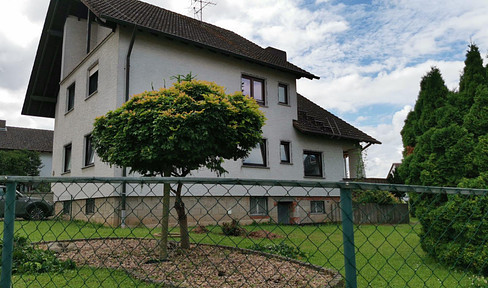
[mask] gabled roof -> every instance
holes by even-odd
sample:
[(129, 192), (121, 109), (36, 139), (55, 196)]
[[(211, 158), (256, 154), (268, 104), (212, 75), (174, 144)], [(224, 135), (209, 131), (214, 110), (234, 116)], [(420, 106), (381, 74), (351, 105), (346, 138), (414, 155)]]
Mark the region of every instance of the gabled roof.
[(28, 150), (40, 152), (53, 152), (53, 130), (47, 130), (24, 128), (7, 126), (6, 130), (2, 129), (0, 131), (0, 150)]
[(89, 10), (98, 18), (101, 23), (111, 26), (118, 24), (130, 27), (136, 25), (138, 29), (163, 36), (244, 60), (282, 71), (291, 73), (298, 78), (304, 77), (312, 79), (318, 77), (294, 65), (286, 60), (286, 52), (271, 47), (263, 48), (231, 31), (143, 2), (135, 0), (51, 0), (41, 36), (23, 107), (21, 114), (46, 117), (54, 117), (54, 112), (61, 74), (61, 66), (63, 30), (65, 20), (68, 15), (75, 15), (81, 18), (86, 18)]
[(292, 64), (286, 60), (286, 52), (276, 53), (276, 49), (263, 48), (233, 32), (208, 23), (203, 22), (144, 2), (133, 0), (81, 0), (97, 17), (121, 24), (127, 24), (131, 25), (135, 24), (139, 27), (177, 39), (241, 58), (280, 70), (295, 74), (298, 78), (305, 77), (312, 79), (318, 77)]
[(296, 129), (305, 134), (310, 134), (335, 138), (354, 140), (374, 144), (380, 144), (382, 143), (370, 136), (349, 124), (343, 120), (324, 109), (303, 96), (297, 93), (298, 111), (298, 119), (293, 121), (293, 124)]

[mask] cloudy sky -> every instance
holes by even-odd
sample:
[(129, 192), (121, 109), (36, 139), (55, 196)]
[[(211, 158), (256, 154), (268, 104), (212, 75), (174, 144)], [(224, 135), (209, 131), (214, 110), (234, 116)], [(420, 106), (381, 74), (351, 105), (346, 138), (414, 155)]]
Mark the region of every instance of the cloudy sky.
[[(401, 138), (399, 133), (406, 115), (414, 104), (418, 94), (420, 78), (433, 66), (439, 67), (449, 88), (456, 89), (462, 69), (467, 45), (472, 42), (478, 45), (484, 57), (488, 51), (488, 2), (483, 0), (249, 0), (211, 0), (217, 5), (208, 5), (203, 12), (203, 20), (233, 31), (264, 47), (272, 46), (286, 51), (291, 62), (321, 77), (320, 81), (304, 79), (298, 81), (298, 91), (328, 110), (381, 141), (383, 145), (374, 145), (366, 150), (366, 174), (370, 177), (385, 177), (392, 163), (401, 161)], [(6, 119), (9, 126), (53, 129), (53, 120), (19, 115), (22, 105), (49, 0), (16, 0), (0, 2), (0, 119)], [(151, 3), (188, 16), (194, 17), (193, 0), (146, 0)]]

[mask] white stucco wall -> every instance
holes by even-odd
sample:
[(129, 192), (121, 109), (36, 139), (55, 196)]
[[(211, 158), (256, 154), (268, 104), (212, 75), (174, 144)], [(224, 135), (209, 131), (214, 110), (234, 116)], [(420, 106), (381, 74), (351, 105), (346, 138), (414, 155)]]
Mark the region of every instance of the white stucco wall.
[[(69, 176), (119, 176), (114, 169), (99, 162), (99, 158), (95, 156), (95, 164), (84, 168), (84, 156), (85, 136), (92, 132), (94, 119), (99, 116), (103, 115), (108, 111), (117, 108), (116, 102), (118, 89), (117, 76), (118, 72), (118, 33), (106, 33), (107, 29), (103, 28), (103, 35), (108, 35), (94, 47), (88, 55), (84, 53), (82, 59), (76, 56), (69, 56), (72, 47), (76, 53), (80, 52), (70, 44), (64, 44), (64, 67), (73, 67), (71, 71), (65, 71), (65, 77), (61, 79), (60, 90), (56, 106), (53, 152), (53, 163), (52, 167), (54, 176), (64, 175)], [(98, 88), (96, 93), (88, 96), (88, 72), (93, 65), (98, 65)], [(71, 173), (63, 173), (64, 145), (72, 144)], [(75, 82), (75, 94), (74, 107), (71, 111), (67, 111), (67, 88)], [(86, 22), (74, 20), (68, 17), (65, 27), (65, 31), (81, 30), (79, 26), (86, 27)], [(86, 41), (86, 30), (84, 33), (74, 34)], [(65, 41), (72, 41), (79, 44), (79, 42), (68, 37)], [(97, 30), (97, 25), (93, 25), (93, 29)]]
[[(265, 85), (266, 104), (260, 108), (265, 113), (267, 120), (263, 130), (263, 137), (267, 142), (267, 167), (250, 167), (242, 165), (242, 161), (227, 161), (223, 166), (230, 172), (223, 177), (299, 180), (304, 180), (303, 159), (303, 150), (309, 150), (322, 153), (324, 177), (311, 179), (324, 179), (330, 181), (341, 181), (344, 177), (344, 151), (354, 148), (354, 142), (304, 135), (293, 128), (292, 121), (297, 118), (296, 80), (294, 75), (216, 53), (190, 45), (138, 31), (131, 57), (130, 84), (130, 95), (136, 94), (152, 88), (158, 89), (164, 85), (171, 86), (171, 76), (192, 72), (198, 79), (212, 81), (226, 88), (228, 93), (241, 90), (241, 76), (246, 75), (264, 79)], [(81, 58), (69, 55), (72, 48), (78, 54), (78, 49), (65, 43), (63, 66), (65, 70), (61, 81), (56, 113), (54, 140), (53, 171), (55, 176), (63, 175), (72, 176), (121, 176), (121, 169), (104, 164), (95, 156), (95, 165), (83, 168), (84, 148), (84, 136), (91, 132), (94, 119), (99, 116), (122, 105), (124, 101), (125, 81), (125, 66), (132, 30), (119, 27), (116, 31), (103, 39), (88, 55)], [(80, 45), (80, 41), (71, 39), (75, 37), (86, 39), (85, 23), (69, 17), (66, 23), (65, 34), (73, 32), (65, 41), (73, 41), (74, 45)], [(98, 92), (87, 99), (87, 89), (88, 69), (97, 62), (99, 69)], [(291, 164), (280, 164), (279, 141), (287, 141), (291, 143)], [(62, 173), (63, 163), (63, 146), (72, 143), (71, 173)], [(76, 82), (74, 110), (66, 113), (66, 88)], [(288, 84), (289, 93), (289, 105), (278, 104), (278, 83)], [(216, 177), (210, 171), (202, 169), (193, 173), (194, 177)]]
[(40, 158), (42, 165), (41, 169), (39, 171), (39, 176), (43, 177), (47, 177), (52, 176), (52, 153), (45, 152), (41, 152), (40, 154)]

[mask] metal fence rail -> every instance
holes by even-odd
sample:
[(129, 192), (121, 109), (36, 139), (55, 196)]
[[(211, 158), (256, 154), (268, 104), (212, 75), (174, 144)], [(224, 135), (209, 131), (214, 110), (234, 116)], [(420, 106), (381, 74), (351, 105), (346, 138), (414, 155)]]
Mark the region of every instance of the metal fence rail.
[[(441, 246), (445, 242), (429, 243), (424, 240), (435, 232), (443, 239), (462, 225), (473, 239), (485, 243), (488, 237), (484, 222), (488, 222), (488, 210), (460, 218), (467, 211), (468, 203), (486, 195), (486, 190), (344, 182), (233, 179), (225, 178), (111, 178), (31, 177), (1, 176), (0, 185), (5, 185), (1, 195), (0, 211), (3, 216), (2, 255), (0, 287), (192, 287), (483, 287), (485, 273), (488, 259), (477, 257), (471, 265), (462, 259), (449, 262), (449, 257), (430, 247)], [(362, 190), (374, 195), (391, 195), (374, 191), (390, 191), (400, 197), (387, 204), (356, 203)], [(444, 209), (456, 217), (445, 220), (442, 215), (432, 219), (425, 217), (417, 219), (409, 207), (422, 211)], [(33, 191), (25, 198), (15, 190), (19, 184), (29, 187), (50, 187), (49, 192), (37, 193)], [(163, 184), (171, 184), (170, 211), (165, 212), (163, 206)], [(439, 206), (439, 197), (456, 201), (459, 211), (452, 214), (453, 208)], [(169, 229), (164, 232), (163, 216), (167, 213)], [(178, 186), (184, 207), (177, 210), (178, 204)], [(459, 254), (472, 246), (455, 246)], [(166, 234), (170, 237), (167, 244), (160, 238)], [(162, 258), (161, 249), (164, 245), (168, 254)], [(183, 247), (186, 238), (190, 248)], [(453, 243), (462, 236), (456, 235)], [(410, 197), (410, 205), (405, 204)]]

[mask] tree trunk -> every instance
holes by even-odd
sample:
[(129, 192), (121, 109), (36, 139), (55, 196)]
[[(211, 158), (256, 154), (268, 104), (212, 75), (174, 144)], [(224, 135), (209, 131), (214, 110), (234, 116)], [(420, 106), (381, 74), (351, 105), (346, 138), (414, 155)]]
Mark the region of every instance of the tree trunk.
[(176, 195), (175, 204), (175, 206), (174, 206), (178, 216), (178, 221), (180, 229), (181, 248), (184, 249), (189, 249), (190, 247), (189, 235), (188, 228), (187, 216), (185, 210), (185, 206), (182, 200), (181, 195), (182, 184), (178, 182), (178, 187)]
[[(171, 186), (170, 188), (170, 183), (164, 183), (163, 196), (163, 206), (162, 225), (162, 229), (160, 245), (160, 251), (159, 260), (166, 260), (168, 257), (168, 244), (169, 224), (170, 192)], [(171, 175), (170, 171), (164, 171), (164, 177), (170, 177)]]

